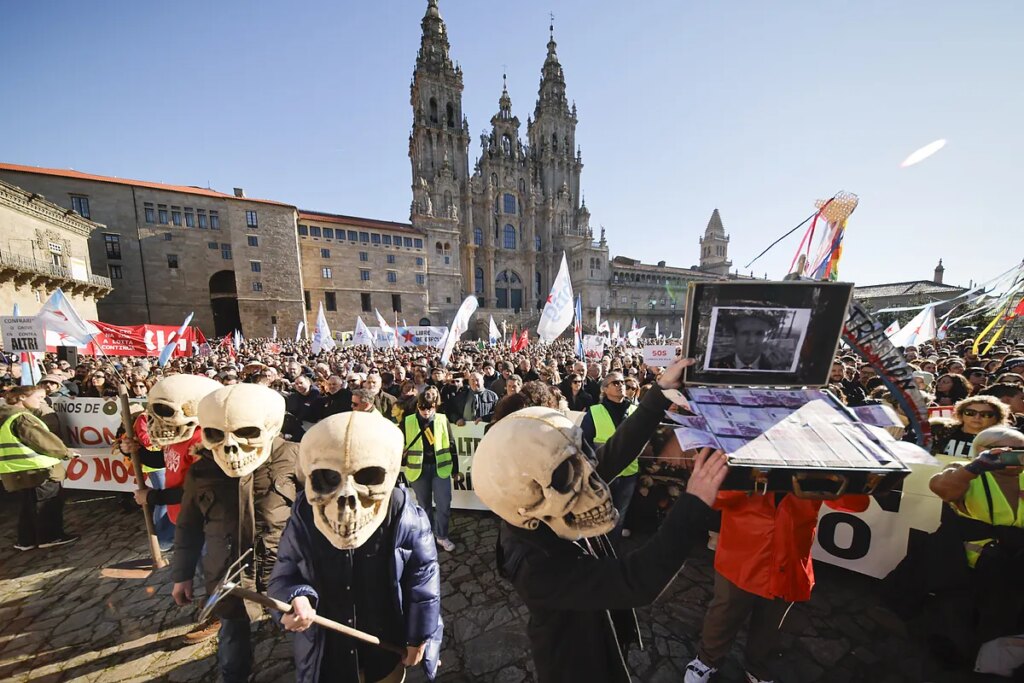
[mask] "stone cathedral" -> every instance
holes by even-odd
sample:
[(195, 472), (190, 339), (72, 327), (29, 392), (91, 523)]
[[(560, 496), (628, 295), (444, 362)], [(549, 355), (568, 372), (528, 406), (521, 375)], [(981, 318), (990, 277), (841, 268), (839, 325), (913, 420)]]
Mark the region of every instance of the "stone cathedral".
[(489, 132), (481, 136), (480, 154), (470, 174), (469, 157), (470, 136), (468, 121), (462, 110), (463, 74), (451, 59), (447, 31), (436, 0), (429, 0), (411, 86), (413, 125), (409, 141), (413, 195), (411, 225), (426, 232), (429, 263), (428, 311), (449, 320), (465, 296), (476, 295), (483, 313), (495, 308), (507, 319), (509, 310), (523, 311), (525, 321), (543, 304), (559, 267), (563, 250), (570, 265), (574, 292), (581, 292), (587, 310), (601, 304), (601, 294), (608, 290), (608, 247), (603, 235), (596, 243), (589, 223), (590, 213), (581, 198), (580, 177), (584, 162), (575, 138), (577, 115), (575, 105), (570, 106), (552, 28), (533, 114), (527, 118), (525, 141), (506, 86), (499, 97)]

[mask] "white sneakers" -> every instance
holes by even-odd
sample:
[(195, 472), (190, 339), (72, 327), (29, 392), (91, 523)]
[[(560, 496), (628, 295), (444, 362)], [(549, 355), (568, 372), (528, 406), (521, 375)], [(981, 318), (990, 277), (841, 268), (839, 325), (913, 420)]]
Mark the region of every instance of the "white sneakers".
[(698, 658), (694, 658), (686, 667), (683, 683), (708, 683), (713, 675), (718, 671), (717, 668), (707, 666)]

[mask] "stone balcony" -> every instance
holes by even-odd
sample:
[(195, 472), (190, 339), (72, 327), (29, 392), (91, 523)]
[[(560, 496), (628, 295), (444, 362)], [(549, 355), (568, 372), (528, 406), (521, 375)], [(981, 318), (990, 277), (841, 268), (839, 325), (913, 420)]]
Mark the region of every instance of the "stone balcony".
[(58, 287), (68, 294), (77, 294), (98, 299), (104, 297), (114, 289), (109, 278), (88, 273), (87, 280), (76, 278), (68, 268), (8, 251), (0, 251), (0, 282), (13, 282), (16, 288), (27, 286), (33, 288), (43, 288), (50, 292)]

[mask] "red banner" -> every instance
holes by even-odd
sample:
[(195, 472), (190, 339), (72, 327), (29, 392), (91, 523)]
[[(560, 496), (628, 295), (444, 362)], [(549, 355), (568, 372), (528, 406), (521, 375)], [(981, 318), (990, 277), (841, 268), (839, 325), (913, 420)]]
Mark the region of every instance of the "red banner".
[[(89, 321), (101, 331), (94, 343), (79, 348), (81, 353), (90, 355), (158, 357), (165, 344), (174, 340), (178, 341), (171, 357), (190, 357), (192, 353), (192, 344), (204, 344), (207, 340), (197, 327), (189, 326), (181, 338), (177, 338), (178, 326), (154, 325), (118, 326), (96, 321)], [(57, 351), (55, 346), (47, 346), (48, 351)]]

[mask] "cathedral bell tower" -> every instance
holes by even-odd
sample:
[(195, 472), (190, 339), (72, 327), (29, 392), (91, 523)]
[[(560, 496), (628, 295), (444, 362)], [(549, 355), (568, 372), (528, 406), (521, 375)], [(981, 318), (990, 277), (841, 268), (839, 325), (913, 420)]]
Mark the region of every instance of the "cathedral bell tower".
[(428, 316), (433, 324), (449, 324), (460, 303), (464, 291), (459, 260), (465, 225), (472, 225), (468, 200), (468, 124), (462, 112), (463, 73), (460, 67), (452, 62), (446, 26), (440, 14), (437, 0), (428, 0), (426, 12), (421, 22), (422, 34), (410, 90), (410, 101), (413, 111), (413, 125), (409, 140), (413, 199), (409, 218), (413, 226), (424, 233)]
[(728, 250), (729, 238), (726, 233), (717, 207), (711, 216), (704, 235), (700, 240), (700, 270), (718, 275), (727, 276), (733, 263), (728, 258)]

